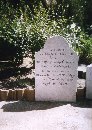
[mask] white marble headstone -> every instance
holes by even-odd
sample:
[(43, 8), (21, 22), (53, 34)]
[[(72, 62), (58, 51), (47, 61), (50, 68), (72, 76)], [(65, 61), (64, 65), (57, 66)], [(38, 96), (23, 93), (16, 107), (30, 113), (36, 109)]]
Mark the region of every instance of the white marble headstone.
[(86, 73), (86, 98), (91, 99), (92, 99), (92, 64), (91, 64), (87, 66)]
[(63, 37), (59, 36), (55, 36), (47, 40), (44, 46), (44, 48), (39, 51), (40, 52), (35, 53), (35, 97), (36, 101), (76, 101), (76, 95), (77, 77), (78, 57), (76, 53), (71, 49), (66, 41)]

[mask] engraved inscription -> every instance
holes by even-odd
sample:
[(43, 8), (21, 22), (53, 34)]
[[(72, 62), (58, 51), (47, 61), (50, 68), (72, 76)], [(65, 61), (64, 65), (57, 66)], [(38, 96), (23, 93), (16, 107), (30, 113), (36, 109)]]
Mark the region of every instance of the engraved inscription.
[(78, 57), (74, 51), (70, 48), (68, 44), (63, 37), (57, 36), (55, 37), (51, 37), (53, 38), (48, 39), (44, 46), (44, 48), (40, 50), (40, 51), (35, 54), (35, 76), (36, 74), (35, 80), (35, 84), (36, 100), (48, 100), (71, 101), (75, 101), (76, 99), (76, 90), (77, 76), (78, 58)]

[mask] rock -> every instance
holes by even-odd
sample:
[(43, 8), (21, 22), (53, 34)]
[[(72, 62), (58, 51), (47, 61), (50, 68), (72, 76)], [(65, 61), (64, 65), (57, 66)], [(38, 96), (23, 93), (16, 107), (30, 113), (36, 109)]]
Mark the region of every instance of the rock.
[(8, 100), (17, 100), (16, 95), (16, 91), (11, 89), (9, 89)]
[(24, 89), (17, 89), (16, 92), (16, 96), (17, 100), (19, 100), (23, 99)]
[(35, 90), (33, 89), (25, 89), (24, 92), (24, 98), (29, 101), (34, 101), (35, 99)]
[(8, 97), (9, 90), (0, 90), (0, 97), (1, 101), (5, 101), (9, 98)]

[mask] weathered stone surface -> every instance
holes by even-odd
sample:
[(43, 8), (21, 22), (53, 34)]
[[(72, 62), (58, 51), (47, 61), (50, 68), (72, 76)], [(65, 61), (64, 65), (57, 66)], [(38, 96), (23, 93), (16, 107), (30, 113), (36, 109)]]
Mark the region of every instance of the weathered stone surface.
[(17, 89), (16, 92), (16, 96), (17, 100), (19, 100), (23, 99), (24, 89)]
[(87, 66), (86, 75), (86, 98), (91, 99), (92, 99), (92, 64), (91, 64)]
[(13, 100), (18, 101), (16, 100), (20, 100), (24, 98), (29, 101), (34, 101), (35, 99), (35, 90), (33, 89), (19, 89), (11, 90), (13, 89), (6, 90), (2, 90), (1, 88), (0, 93), (0, 100), (3, 101), (9, 100), (9, 101)]
[(29, 101), (34, 101), (35, 99), (35, 90), (33, 89), (25, 89), (24, 92), (24, 98)]
[(0, 93), (0, 97), (1, 101), (6, 101), (8, 99), (8, 95), (9, 91), (7, 90), (1, 90)]
[(8, 100), (13, 100), (13, 94), (12, 89), (9, 89)]
[(17, 100), (16, 95), (16, 90), (9, 89), (8, 100)]
[(55, 36), (47, 40), (44, 46), (45, 47), (35, 54), (35, 97), (36, 101), (76, 101), (76, 96), (77, 78), (77, 73), (78, 61), (78, 57), (76, 53), (71, 49), (64, 38), (59, 36)]

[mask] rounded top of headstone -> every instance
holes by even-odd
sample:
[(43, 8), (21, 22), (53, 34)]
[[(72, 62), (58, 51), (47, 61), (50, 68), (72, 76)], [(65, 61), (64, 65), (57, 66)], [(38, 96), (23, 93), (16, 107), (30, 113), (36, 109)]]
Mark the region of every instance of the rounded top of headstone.
[(91, 64), (86, 67), (92, 67), (92, 64)]
[(62, 46), (61, 45), (65, 47), (69, 47), (68, 43), (67, 42), (64, 37), (60, 36), (52, 36), (51, 38), (47, 39), (47, 40), (44, 46), (45, 49), (48, 49), (48, 45), (51, 49), (53, 46), (54, 45), (55, 45), (57, 49), (58, 48)]

